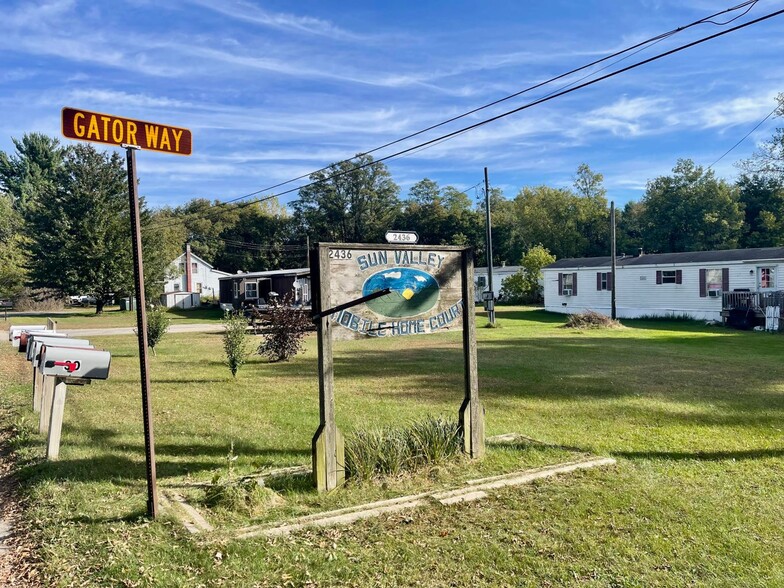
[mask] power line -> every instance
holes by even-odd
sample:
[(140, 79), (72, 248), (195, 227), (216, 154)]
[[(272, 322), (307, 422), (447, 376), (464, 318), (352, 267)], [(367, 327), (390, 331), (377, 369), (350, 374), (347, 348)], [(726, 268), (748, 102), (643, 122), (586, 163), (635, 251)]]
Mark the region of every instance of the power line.
[[(365, 168), (375, 164), (390, 160), (453, 138), (457, 136), (524, 110), (584, 88), (626, 72), (703, 43), (769, 19), (782, 14), (784, 10), (780, 10), (714, 34), (701, 38), (596, 78), (547, 95), (516, 108), (419, 144), (366, 163), (356, 165), (351, 169), (339, 171), (324, 178), (309, 183), (258, 199), (239, 204), (234, 209), (269, 200), (315, 185), (325, 180), (343, 176)], [(751, 7), (759, 0), (751, 0), (721, 13), (747, 5)], [(228, 204), (248, 196), (224, 202)], [(680, 28), (681, 31), (693, 25), (693, 23)], [(352, 161), (345, 160), (329, 167)], [(172, 225), (156, 225), (156, 229)], [(629, 49), (617, 53), (613, 56), (629, 51)], [(670, 32), (663, 35), (669, 36), (675, 33)], [(319, 169), (317, 173), (330, 168)], [(558, 79), (567, 73), (552, 79)], [(695, 22), (702, 23), (704, 19)]]
[(707, 167), (705, 171), (709, 170), (718, 163), (726, 156), (741, 144), (765, 122), (772, 116), (775, 114), (779, 107), (778, 108), (778, 104), (771, 112), (760, 121), (745, 135), (731, 147), (726, 151), (716, 160)]

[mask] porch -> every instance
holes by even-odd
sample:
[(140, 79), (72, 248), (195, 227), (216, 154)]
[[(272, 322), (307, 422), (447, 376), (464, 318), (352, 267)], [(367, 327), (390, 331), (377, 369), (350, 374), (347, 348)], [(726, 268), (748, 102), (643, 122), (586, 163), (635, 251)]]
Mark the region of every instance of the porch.
[(782, 311), (784, 307), (784, 290), (776, 291), (735, 291), (722, 293), (722, 310), (721, 315), (725, 324), (742, 329), (750, 329), (758, 325), (768, 330), (784, 331), (784, 320), (780, 320)]

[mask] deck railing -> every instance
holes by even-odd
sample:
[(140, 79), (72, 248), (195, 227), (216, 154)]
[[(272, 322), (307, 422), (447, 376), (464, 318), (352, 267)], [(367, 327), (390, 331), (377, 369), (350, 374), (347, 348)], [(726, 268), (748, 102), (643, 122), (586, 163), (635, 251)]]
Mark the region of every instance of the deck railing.
[(723, 309), (742, 308), (750, 308), (764, 312), (765, 308), (772, 306), (784, 307), (784, 291), (771, 291), (767, 292), (723, 292)]

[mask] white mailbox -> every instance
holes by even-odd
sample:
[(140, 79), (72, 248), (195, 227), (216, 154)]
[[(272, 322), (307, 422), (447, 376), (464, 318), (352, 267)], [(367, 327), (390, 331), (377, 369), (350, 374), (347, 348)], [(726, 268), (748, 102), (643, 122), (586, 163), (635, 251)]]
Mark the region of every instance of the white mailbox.
[(47, 345), (87, 348), (93, 348), (88, 339), (81, 339), (69, 338), (63, 334), (62, 336), (38, 335), (33, 336), (32, 342), (28, 342), (27, 356), (27, 360), (33, 362), (36, 366), (39, 359), (42, 346)]
[(25, 352), (28, 361), (31, 361), (31, 349), (35, 341), (42, 337), (46, 337), (52, 339), (62, 340), (69, 336), (65, 333), (59, 333), (52, 331), (23, 331), (20, 337), (19, 352)]
[(22, 331), (41, 331), (46, 330), (46, 325), (23, 325), (19, 326), (12, 326), (9, 331), (9, 341), (11, 341), (14, 348), (18, 348), (21, 335)]
[(12, 325), (9, 329), (9, 341), (13, 341), (13, 336), (15, 331), (28, 330), (45, 330), (47, 325)]
[(44, 345), (42, 349), (39, 367), (43, 375), (67, 378), (108, 379), (111, 355), (108, 351), (102, 351), (91, 349), (75, 347), (64, 347), (49, 345)]

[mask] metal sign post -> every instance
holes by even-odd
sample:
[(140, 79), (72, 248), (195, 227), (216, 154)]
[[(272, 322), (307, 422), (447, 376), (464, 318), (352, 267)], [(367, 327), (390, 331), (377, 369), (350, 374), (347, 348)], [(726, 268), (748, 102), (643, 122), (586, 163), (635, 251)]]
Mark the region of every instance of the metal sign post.
[(139, 202), (138, 196), (135, 152), (139, 147), (132, 145), (123, 145), (126, 149), (129, 196), (129, 202), (131, 214), (132, 247), (133, 253), (137, 319), (137, 329), (140, 364), (142, 401), (145, 445), (146, 468), (148, 496), (147, 501), (147, 513), (152, 518), (156, 518), (158, 513), (157, 487), (152, 410), (149, 394), (150, 382), (148, 364), (148, 347), (146, 309), (146, 302), (144, 282)]
[(189, 129), (67, 107), (61, 110), (61, 131), (64, 136), (71, 139), (119, 146), (126, 149), (129, 197), (136, 300), (138, 341), (139, 349), (148, 495), (147, 504), (148, 516), (156, 519), (158, 512), (156, 471), (148, 363), (147, 325), (141, 238), (139, 200), (138, 196), (135, 151), (142, 149), (187, 156), (192, 154), (192, 133)]

